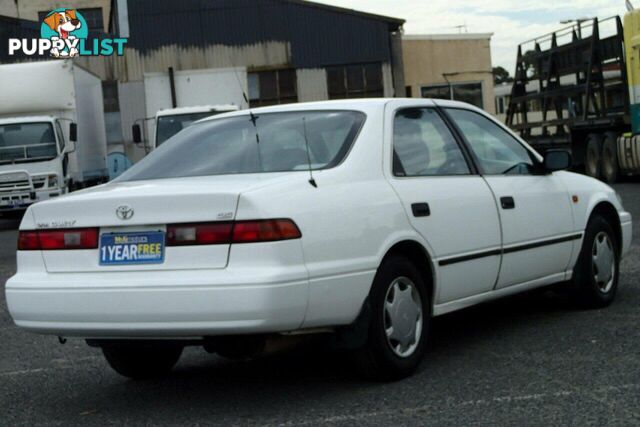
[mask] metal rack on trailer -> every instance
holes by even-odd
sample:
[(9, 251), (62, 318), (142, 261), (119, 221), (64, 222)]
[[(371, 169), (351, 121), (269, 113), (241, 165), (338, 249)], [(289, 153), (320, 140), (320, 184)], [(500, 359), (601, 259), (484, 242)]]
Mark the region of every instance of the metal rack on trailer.
[(584, 167), (587, 174), (614, 183), (621, 174), (640, 174), (640, 143), (634, 135), (640, 133), (640, 115), (636, 114), (639, 128), (633, 127), (635, 109), (633, 81), (636, 76), (640, 77), (638, 58), (639, 43), (625, 43), (625, 37), (632, 41), (637, 33), (640, 38), (640, 11), (632, 11), (625, 16), (625, 27), (618, 16), (602, 20), (594, 19), (586, 24), (578, 20), (577, 24), (523, 43), (518, 46), (516, 70), (505, 123), (541, 151), (551, 148), (571, 148), (576, 168)]

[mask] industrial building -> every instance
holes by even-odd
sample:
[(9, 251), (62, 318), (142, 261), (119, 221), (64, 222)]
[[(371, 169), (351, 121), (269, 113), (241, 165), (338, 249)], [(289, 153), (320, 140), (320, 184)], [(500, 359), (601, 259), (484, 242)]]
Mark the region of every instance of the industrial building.
[[(239, 82), (253, 107), (283, 103), (366, 97), (430, 97), (462, 100), (494, 112), (493, 81), (491, 71), (490, 44), (491, 34), (403, 35), (404, 20), (299, 0), (183, 0), (179, 2), (166, 0), (77, 0), (72, 3), (87, 21), (91, 37), (99, 38), (105, 33), (129, 39), (122, 57), (79, 57), (75, 61), (100, 77), (103, 82), (105, 117), (110, 152), (123, 152), (134, 162), (144, 155), (144, 148), (133, 144), (132, 125), (148, 116), (149, 109), (145, 102), (145, 76), (161, 73), (235, 68), (238, 72)], [(0, 37), (39, 37), (41, 19), (51, 10), (68, 4), (50, 0), (0, 0)], [(0, 64), (25, 59), (8, 57), (6, 45), (0, 45)]]
[(460, 34), (403, 35), (403, 47), (406, 93), (408, 97), (438, 98), (453, 99), (473, 104), (491, 113), (495, 113), (490, 42), (492, 34), (479, 34), (464, 33)]

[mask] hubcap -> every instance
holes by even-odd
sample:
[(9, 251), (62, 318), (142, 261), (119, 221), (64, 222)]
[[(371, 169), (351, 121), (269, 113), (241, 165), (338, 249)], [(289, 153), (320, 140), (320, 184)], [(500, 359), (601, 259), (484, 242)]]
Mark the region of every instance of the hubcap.
[(611, 240), (606, 232), (601, 232), (597, 234), (593, 244), (592, 253), (592, 271), (594, 279), (599, 289), (602, 293), (606, 293), (610, 291), (614, 282), (616, 267), (614, 249)]
[(419, 343), (422, 334), (423, 318), (422, 305), (420, 295), (416, 286), (411, 280), (405, 277), (399, 277), (392, 282), (387, 291), (383, 310), (384, 326), (388, 344), (395, 354), (403, 358), (411, 356), (415, 351)]

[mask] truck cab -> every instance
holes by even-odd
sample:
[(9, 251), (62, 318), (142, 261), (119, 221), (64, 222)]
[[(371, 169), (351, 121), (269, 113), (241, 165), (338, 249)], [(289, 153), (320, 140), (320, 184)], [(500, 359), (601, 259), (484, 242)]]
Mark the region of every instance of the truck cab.
[[(186, 107), (171, 108), (158, 111), (153, 119), (152, 132), (153, 137), (147, 147), (148, 152), (154, 150), (167, 140), (191, 124), (201, 119), (215, 115), (238, 110), (238, 106), (229, 104), (230, 105), (213, 105)], [(143, 142), (142, 133), (139, 124), (133, 124), (133, 132), (134, 142), (139, 143)]]
[[(69, 154), (75, 150), (76, 128), (75, 123), (67, 122), (52, 116), (33, 116), (29, 117), (0, 118), (0, 216), (8, 216), (12, 213), (19, 213), (35, 202), (59, 196), (67, 192), (69, 179), (68, 172)], [(65, 137), (65, 127), (69, 129)]]

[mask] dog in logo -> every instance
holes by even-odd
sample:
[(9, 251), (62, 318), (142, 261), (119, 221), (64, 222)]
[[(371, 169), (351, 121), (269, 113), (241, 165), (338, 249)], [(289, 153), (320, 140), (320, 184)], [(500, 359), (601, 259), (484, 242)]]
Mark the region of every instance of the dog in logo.
[[(71, 35), (72, 32), (81, 28), (82, 24), (78, 18), (77, 20), (76, 10), (72, 9), (68, 9), (66, 10), (52, 13), (44, 19), (44, 23), (50, 28), (58, 34), (58, 37), (54, 36), (51, 39), (54, 43), (59, 40), (76, 40), (75, 36)], [(53, 47), (50, 52), (53, 57), (75, 57), (79, 55), (78, 49), (75, 47), (71, 47), (68, 51)]]

